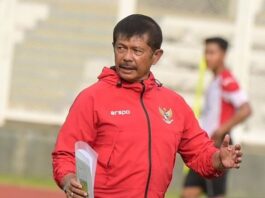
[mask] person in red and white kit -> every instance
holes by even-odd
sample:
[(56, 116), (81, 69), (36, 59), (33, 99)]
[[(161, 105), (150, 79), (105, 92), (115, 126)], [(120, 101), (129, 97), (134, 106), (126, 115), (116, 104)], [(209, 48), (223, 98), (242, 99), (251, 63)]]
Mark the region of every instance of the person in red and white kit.
[(161, 48), (162, 40), (162, 32), (158, 24), (150, 17), (138, 14), (133, 14), (121, 20), (115, 27), (113, 33), (113, 45), (115, 60), (115, 66), (104, 68), (96, 83), (82, 91), (76, 98), (58, 135), (57, 141), (52, 155), (54, 177), (60, 188), (64, 190), (68, 198), (78, 198), (90, 196), (82, 188), (81, 184), (77, 181), (75, 173), (75, 157), (74, 146), (76, 141), (86, 141), (98, 154), (98, 162), (96, 170), (95, 187), (95, 198), (164, 198), (172, 176), (177, 151), (188, 166), (204, 177), (210, 178), (222, 175), (225, 169), (240, 167), (242, 156), (240, 145), (229, 145), (229, 135), (225, 138), (220, 149), (216, 148), (205, 132), (200, 127), (192, 111), (183, 98), (157, 81), (150, 70), (159, 60), (163, 53)]
[[(205, 56), (208, 69), (212, 72), (214, 77), (208, 87), (206, 94), (204, 107), (201, 120), (202, 127), (214, 141), (216, 146), (220, 147), (222, 141), (225, 135), (229, 133), (234, 126), (242, 122), (251, 115), (251, 109), (246, 95), (239, 85), (236, 79), (231, 72), (225, 65), (225, 58), (229, 43), (225, 39), (218, 37), (213, 37), (205, 40)], [(209, 197), (220, 198), (224, 197), (226, 192), (227, 170), (224, 175), (216, 179), (208, 180), (202, 177), (192, 170), (190, 170), (184, 183), (184, 190), (182, 194), (182, 198), (196, 198), (200, 197), (201, 193), (206, 193)]]

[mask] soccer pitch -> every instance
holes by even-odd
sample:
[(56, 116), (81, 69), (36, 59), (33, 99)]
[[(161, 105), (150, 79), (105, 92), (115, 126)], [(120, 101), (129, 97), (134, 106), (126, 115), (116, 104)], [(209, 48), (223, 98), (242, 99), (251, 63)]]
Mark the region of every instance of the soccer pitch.
[(170, 192), (166, 193), (166, 194), (165, 198), (179, 198), (179, 197), (178, 193), (174, 192)]

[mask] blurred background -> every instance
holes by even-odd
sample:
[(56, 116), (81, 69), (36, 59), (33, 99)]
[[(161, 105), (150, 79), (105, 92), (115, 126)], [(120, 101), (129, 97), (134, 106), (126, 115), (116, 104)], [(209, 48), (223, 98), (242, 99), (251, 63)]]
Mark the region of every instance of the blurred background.
[[(33, 197), (52, 197), (51, 192), (58, 197), (64, 197), (52, 180), (51, 154), (59, 128), (66, 116), (69, 108), (77, 94), (84, 88), (96, 81), (98, 75), (104, 66), (113, 65), (112, 38), (112, 30), (118, 20), (132, 13), (139, 13), (151, 16), (161, 25), (164, 36), (163, 48), (165, 52), (161, 62), (152, 69), (156, 76), (165, 85), (181, 93), (191, 106), (194, 104), (195, 87), (198, 82), (198, 65), (203, 53), (203, 40), (209, 36), (221, 36), (229, 40), (231, 46), (227, 64), (234, 72), (243, 87), (248, 93), (254, 113), (250, 119), (243, 125), (236, 128), (233, 133), (235, 140), (243, 145), (245, 156), (241, 170), (230, 171), (228, 197), (235, 198), (263, 198), (265, 193), (265, 152), (265, 89), (265, 0), (124, 0), (0, 0), (0, 152), (0, 191), (4, 189), (10, 193), (6, 198), (19, 191), (22, 196), (21, 189), (33, 190)], [(178, 197), (183, 180), (182, 161), (178, 158), (175, 171), (175, 175), (169, 190), (168, 198)], [(205, 82), (210, 78), (206, 75)]]

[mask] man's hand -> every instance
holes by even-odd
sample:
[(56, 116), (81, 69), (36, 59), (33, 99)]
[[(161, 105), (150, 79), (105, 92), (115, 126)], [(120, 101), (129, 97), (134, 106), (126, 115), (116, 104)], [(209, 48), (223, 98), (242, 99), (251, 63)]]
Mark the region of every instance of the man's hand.
[(64, 177), (62, 186), (64, 191), (66, 194), (66, 198), (86, 198), (90, 197), (88, 196), (87, 192), (86, 192), (82, 190), (82, 186), (77, 180), (75, 175), (73, 174), (69, 174)]
[(220, 148), (220, 151), (215, 154), (213, 158), (214, 161), (213, 162), (214, 167), (218, 170), (221, 170), (233, 168), (240, 168), (240, 164), (242, 161), (242, 157), (241, 146), (239, 145), (229, 145), (230, 140), (230, 136), (228, 135), (226, 135)]

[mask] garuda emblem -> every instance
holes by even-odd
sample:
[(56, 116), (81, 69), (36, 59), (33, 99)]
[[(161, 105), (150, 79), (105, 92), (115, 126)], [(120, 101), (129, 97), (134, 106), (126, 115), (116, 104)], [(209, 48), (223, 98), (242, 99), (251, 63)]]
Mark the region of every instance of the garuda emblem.
[(166, 124), (171, 124), (173, 121), (173, 112), (171, 108), (169, 109), (159, 107), (159, 111), (161, 115), (163, 118), (164, 122), (168, 123)]

